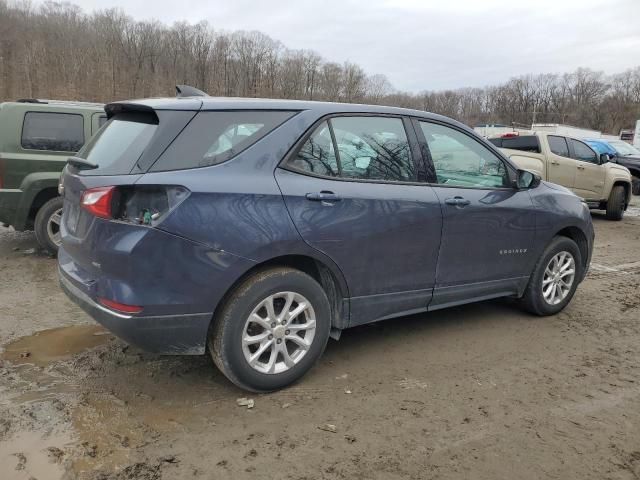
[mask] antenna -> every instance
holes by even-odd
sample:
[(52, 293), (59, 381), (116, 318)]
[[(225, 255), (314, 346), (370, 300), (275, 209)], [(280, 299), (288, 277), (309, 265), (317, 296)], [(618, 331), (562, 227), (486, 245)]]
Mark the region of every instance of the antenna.
[(186, 85), (176, 85), (176, 97), (181, 98), (185, 97), (189, 97), (210, 96), (202, 91), (194, 87)]

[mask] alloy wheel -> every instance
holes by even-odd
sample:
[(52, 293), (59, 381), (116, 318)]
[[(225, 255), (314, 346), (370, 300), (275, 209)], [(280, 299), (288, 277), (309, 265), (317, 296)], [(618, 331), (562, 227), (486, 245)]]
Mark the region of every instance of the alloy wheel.
[(299, 293), (287, 291), (273, 294), (259, 302), (246, 320), (242, 335), (242, 347), (245, 359), (250, 366), (256, 371), (267, 374), (276, 374), (285, 372), (298, 364), (307, 353), (312, 344), (315, 335), (316, 325), (316, 319), (313, 307), (309, 301)]
[(551, 305), (557, 305), (567, 298), (571, 290), (575, 277), (575, 261), (573, 255), (566, 251), (562, 251), (553, 256), (549, 262), (545, 270), (542, 282), (542, 290), (543, 296), (546, 302)]
[(62, 207), (53, 213), (50, 217), (47, 223), (47, 234), (52, 243), (57, 246), (60, 246), (61, 242), (61, 238), (60, 227), (62, 219)]

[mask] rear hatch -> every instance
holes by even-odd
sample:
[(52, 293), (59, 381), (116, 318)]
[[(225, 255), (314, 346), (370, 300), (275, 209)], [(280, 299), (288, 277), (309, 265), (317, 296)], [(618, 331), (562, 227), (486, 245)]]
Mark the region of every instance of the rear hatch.
[[(63, 243), (59, 256), (60, 267), (78, 283), (84, 285), (88, 289), (97, 276), (110, 268), (122, 268), (116, 258), (110, 258), (110, 262), (102, 262), (104, 254), (109, 251), (116, 257), (120, 248), (124, 255), (125, 245), (118, 245), (118, 240), (131, 239), (131, 228), (122, 229), (122, 222), (132, 226), (149, 224), (176, 202), (184, 189), (144, 187), (136, 189), (134, 185), (196, 114), (202, 102), (191, 101), (194, 110), (156, 110), (143, 103), (119, 103), (108, 105), (105, 109), (109, 118), (107, 122), (75, 157), (71, 158), (64, 170), (61, 179), (64, 201), (61, 231)], [(142, 197), (148, 211), (142, 211), (138, 207)]]

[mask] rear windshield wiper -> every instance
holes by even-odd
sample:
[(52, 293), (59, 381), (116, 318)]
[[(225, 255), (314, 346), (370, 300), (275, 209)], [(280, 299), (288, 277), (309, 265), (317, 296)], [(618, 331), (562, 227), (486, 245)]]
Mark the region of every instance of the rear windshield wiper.
[(94, 169), (98, 168), (98, 164), (87, 159), (76, 156), (72, 156), (67, 159), (67, 163), (71, 164), (79, 169)]

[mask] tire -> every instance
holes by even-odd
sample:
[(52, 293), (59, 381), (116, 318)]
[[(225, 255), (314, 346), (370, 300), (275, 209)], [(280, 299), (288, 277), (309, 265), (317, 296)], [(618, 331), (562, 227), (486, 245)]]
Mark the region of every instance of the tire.
[[(559, 236), (554, 238), (546, 248), (535, 266), (524, 294), (519, 301), (522, 307), (531, 313), (540, 316), (547, 316), (556, 314), (565, 308), (567, 304), (571, 301), (583, 272), (583, 265), (581, 253), (576, 243), (572, 240), (566, 237)], [(563, 253), (568, 254), (572, 257), (574, 273), (570, 285), (562, 299), (556, 303), (550, 303), (545, 297), (543, 287), (543, 282), (546, 282), (549, 277), (544, 277), (548, 267), (553, 270), (551, 262)], [(562, 279), (566, 281), (568, 276), (563, 276)], [(559, 271), (561, 274), (569, 270)]]
[(60, 244), (60, 235), (59, 231), (62, 211), (63, 201), (61, 197), (55, 197), (46, 202), (38, 211), (35, 218), (34, 227), (36, 239), (41, 247), (51, 255), (56, 255)]
[(607, 202), (606, 211), (606, 218), (612, 220), (618, 221), (623, 219), (625, 203), (626, 196), (624, 186), (618, 185), (613, 187)]
[[(229, 380), (242, 389), (257, 392), (267, 392), (280, 389), (298, 380), (316, 363), (326, 347), (331, 325), (331, 308), (326, 293), (314, 279), (305, 273), (291, 268), (279, 267), (257, 272), (242, 283), (229, 295), (213, 322), (209, 337), (209, 350), (216, 366)], [(293, 312), (307, 303), (311, 307), (291, 319), (288, 327), (272, 322), (274, 313), (277, 318), (284, 312), (289, 292), (293, 294), (287, 312)], [(265, 337), (260, 343), (245, 344), (244, 339), (248, 337)], [(311, 344), (305, 349), (299, 341), (291, 341), (292, 335), (303, 337), (302, 342)], [(311, 325), (315, 316), (315, 328), (301, 329), (306, 325)], [(266, 310), (269, 303), (273, 306), (272, 315)], [(283, 346), (287, 351), (288, 365), (282, 350)], [(249, 361), (257, 356), (252, 365)], [(264, 352), (258, 356), (260, 348)]]

